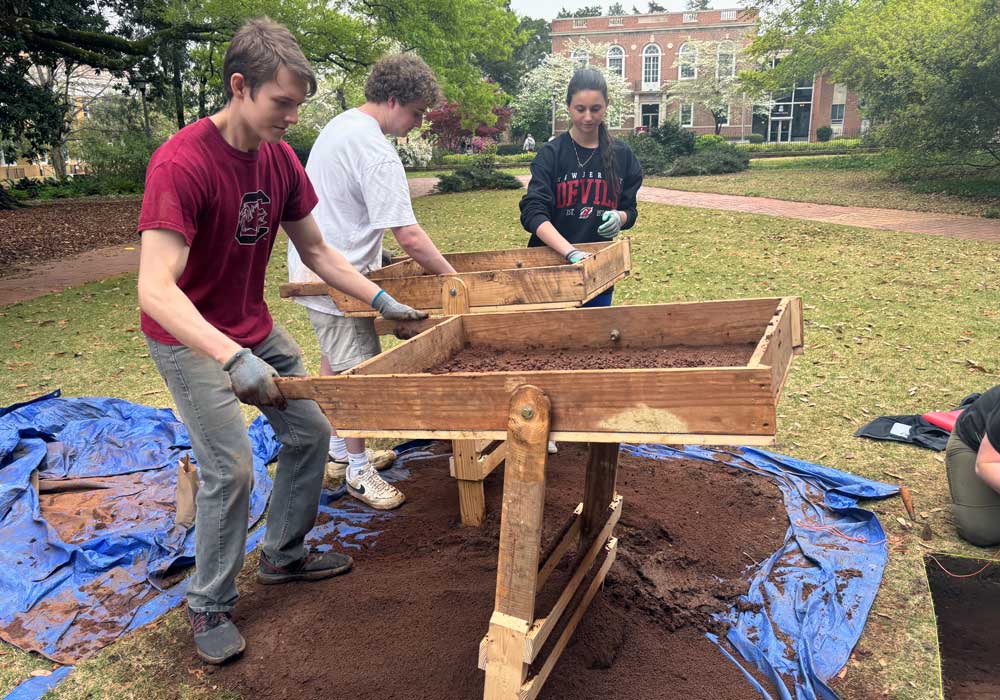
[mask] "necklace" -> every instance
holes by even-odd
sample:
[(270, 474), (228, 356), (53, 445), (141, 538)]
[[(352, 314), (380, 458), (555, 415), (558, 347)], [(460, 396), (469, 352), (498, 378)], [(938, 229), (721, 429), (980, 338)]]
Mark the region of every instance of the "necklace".
[(591, 160), (597, 152), (598, 148), (594, 148), (586, 160), (581, 161), (576, 142), (570, 136), (573, 147), (575, 155), (579, 168), (584, 168)]

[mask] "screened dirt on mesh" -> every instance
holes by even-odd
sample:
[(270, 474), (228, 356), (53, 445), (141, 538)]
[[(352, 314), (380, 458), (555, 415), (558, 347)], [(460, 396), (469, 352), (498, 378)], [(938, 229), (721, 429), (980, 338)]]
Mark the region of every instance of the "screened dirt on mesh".
[[(242, 659), (220, 668), (201, 665), (189, 640), (174, 646), (179, 657), (173, 665), (178, 682), (200, 681), (253, 699), (466, 700), (483, 697), (484, 673), (477, 668), (478, 648), (493, 610), (502, 469), (485, 482), (489, 516), (483, 528), (459, 527), (457, 490), (444, 457), (412, 464), (412, 477), (401, 484), (409, 500), (395, 515), (379, 523), (382, 534), (363, 550), (351, 550), (356, 569), (343, 577), (307, 584), (247, 587), (233, 617), (249, 644)], [(739, 672), (704, 636), (712, 612), (728, 608), (745, 588), (750, 560), (760, 561), (780, 546), (788, 522), (779, 493), (768, 481), (720, 464), (639, 459), (621, 456), (617, 487), (624, 499), (623, 515), (615, 531), (620, 540), (618, 559), (540, 695), (541, 700), (622, 699), (748, 700), (759, 697)], [(582, 497), (586, 446), (565, 443), (548, 462), (544, 548)], [(540, 597), (539, 615), (569, 574), (569, 556)]]
[[(977, 700), (1000, 697), (1000, 677), (997, 672), (997, 631), (1000, 626), (1000, 567), (990, 566), (977, 576), (958, 578), (948, 575), (932, 560), (928, 559), (926, 564), (938, 625), (945, 696), (950, 700)], [(963, 575), (978, 571), (984, 562), (938, 555), (938, 559), (951, 573)]]
[(570, 349), (526, 348), (515, 351), (486, 346), (465, 347), (459, 353), (427, 370), (429, 373), (519, 371), (666, 368), (722, 367), (746, 365), (755, 348), (753, 344), (694, 346), (676, 345), (657, 348), (576, 348)]

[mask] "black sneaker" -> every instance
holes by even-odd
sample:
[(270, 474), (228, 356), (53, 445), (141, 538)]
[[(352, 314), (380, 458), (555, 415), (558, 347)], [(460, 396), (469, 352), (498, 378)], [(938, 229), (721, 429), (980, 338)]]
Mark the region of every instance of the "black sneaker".
[(307, 581), (324, 579), (348, 572), (353, 567), (353, 560), (350, 556), (331, 551), (325, 553), (309, 552), (303, 559), (283, 567), (276, 566), (269, 561), (265, 554), (261, 554), (257, 577), (259, 583), (267, 585), (306, 580)]
[(202, 660), (210, 664), (221, 664), (240, 655), (246, 647), (246, 643), (227, 612), (197, 612), (188, 607), (188, 615), (192, 628), (197, 653)]

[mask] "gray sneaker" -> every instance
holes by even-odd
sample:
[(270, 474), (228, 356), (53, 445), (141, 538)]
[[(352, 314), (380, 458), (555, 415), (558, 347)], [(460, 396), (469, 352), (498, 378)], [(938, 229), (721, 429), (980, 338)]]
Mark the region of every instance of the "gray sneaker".
[(221, 664), (240, 655), (246, 647), (246, 643), (235, 625), (231, 620), (229, 612), (202, 612), (194, 611), (188, 606), (188, 615), (192, 628), (197, 654), (204, 661), (210, 664)]
[(332, 551), (328, 551), (324, 553), (309, 551), (304, 558), (283, 567), (276, 566), (269, 561), (264, 553), (261, 554), (257, 577), (258, 582), (265, 585), (285, 583), (293, 581), (311, 581), (325, 579), (348, 572), (353, 567), (353, 559), (347, 555)]

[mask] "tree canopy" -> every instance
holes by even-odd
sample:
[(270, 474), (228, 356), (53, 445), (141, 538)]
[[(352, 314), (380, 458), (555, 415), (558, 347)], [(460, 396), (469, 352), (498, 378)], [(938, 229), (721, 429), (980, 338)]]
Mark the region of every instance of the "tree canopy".
[(822, 72), (854, 89), (879, 141), (919, 160), (928, 160), (936, 154), (955, 163), (977, 163), (1000, 168), (1000, 147), (996, 144), (1000, 126), (1000, 20), (996, 0), (966, 0), (957, 3), (931, 0), (764, 0), (762, 16), (763, 31), (752, 47), (757, 56), (782, 55), (777, 67), (751, 76), (761, 87), (773, 89), (790, 84), (793, 80)]

